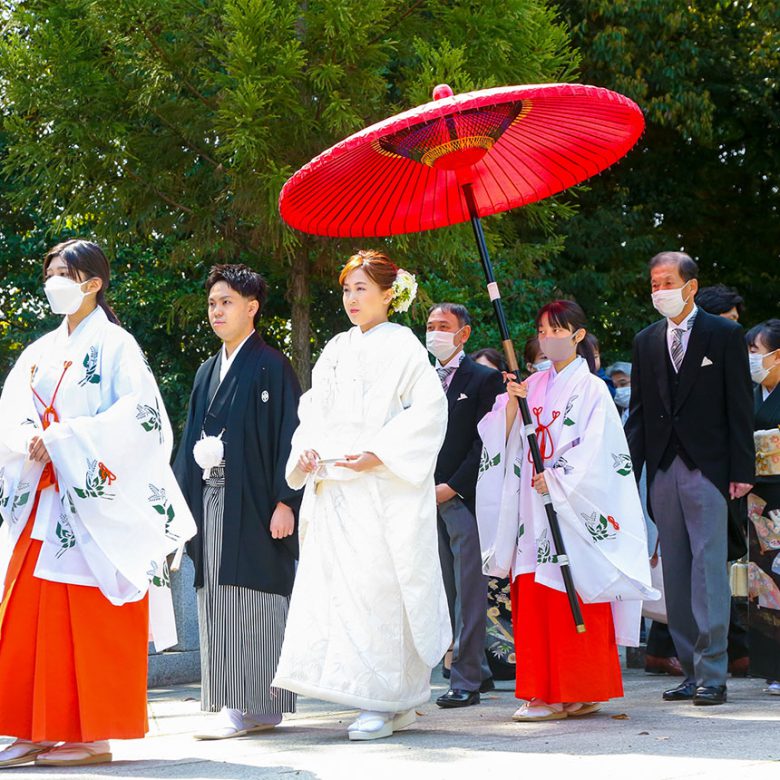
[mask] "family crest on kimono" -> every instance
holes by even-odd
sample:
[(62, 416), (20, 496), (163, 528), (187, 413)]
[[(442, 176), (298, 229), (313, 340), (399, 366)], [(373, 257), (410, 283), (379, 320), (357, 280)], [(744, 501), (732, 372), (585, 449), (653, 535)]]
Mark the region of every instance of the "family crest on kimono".
[(430, 670), (438, 663), (451, 641), (450, 621), (438, 558), (434, 470), (447, 425), (447, 406), (442, 386), (422, 346), (409, 329), (388, 321), (389, 313), (407, 309), (416, 291), (415, 279), (377, 251), (361, 251), (351, 257), (340, 274), (344, 307), (354, 327), (327, 343), (313, 370), (312, 387), (302, 398), (286, 476), (293, 488), (305, 487), (299, 527), (301, 550), (282, 652), (273, 685), (301, 694), (358, 708), (362, 713), (347, 729), (350, 740), (368, 740), (387, 736), (415, 722), (415, 708), (430, 700)]
[[(638, 645), (642, 602), (660, 596), (651, 586), (644, 519), (621, 422), (606, 384), (596, 375), (593, 355), (585, 340), (585, 316), (580, 306), (570, 301), (554, 301), (541, 309), (536, 319), (541, 351), (553, 365), (535, 372), (522, 384), (508, 374), (506, 391), (478, 426), (484, 445), (477, 489), (477, 512), (485, 573), (495, 576), (510, 576), (516, 664), (516, 696), (525, 702), (512, 717), (518, 721), (541, 721), (586, 715), (598, 711), (600, 703), (624, 694), (617, 645)], [(585, 633), (576, 632), (542, 500), (548, 493), (559, 520), (586, 629)], [(516, 399), (527, 397), (545, 469), (542, 473), (535, 473)]]
[(213, 727), (195, 737), (201, 739), (224, 739), (273, 728), (281, 722), (283, 713), (295, 712), (295, 695), (287, 691), (270, 689), (283, 639), (298, 550), (295, 516), (300, 503), (300, 491), (289, 487), (284, 479), (291, 439), (298, 422), (299, 383), (287, 358), (264, 342), (256, 330), (268, 291), (264, 277), (242, 264), (213, 266), (206, 282), (209, 323), (223, 346), (200, 367), (195, 378), (186, 425), (174, 470), (200, 530), (188, 547), (195, 569), (200, 637), (202, 710), (221, 713)]
[(61, 325), (26, 348), (7, 377), (0, 400), (0, 627), (0, 732), (17, 740), (0, 752), (0, 767), (23, 765), (70, 766), (111, 761), (109, 738), (141, 738), (147, 731), (147, 663), (150, 632), (158, 651), (176, 643), (167, 556), (180, 548), (195, 532), (195, 524), (171, 471), (172, 431), (155, 379), (137, 342), (120, 325), (104, 296), (110, 281), (109, 263), (99, 247), (85, 240), (71, 240), (51, 248), (44, 260), (45, 292), (53, 313), (65, 315)]

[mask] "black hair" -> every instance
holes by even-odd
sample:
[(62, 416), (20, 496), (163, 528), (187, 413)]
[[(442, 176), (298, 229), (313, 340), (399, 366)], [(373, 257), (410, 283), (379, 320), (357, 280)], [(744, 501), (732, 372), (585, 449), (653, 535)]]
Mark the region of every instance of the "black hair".
[(709, 313), (715, 315), (722, 315), (734, 308), (737, 309), (738, 314), (742, 314), (744, 301), (737, 291), (722, 284), (706, 287), (699, 290), (695, 297), (695, 302), (700, 308)]
[(698, 278), (699, 270), (697, 263), (687, 254), (683, 252), (673, 251), (666, 251), (655, 255), (649, 262), (649, 270), (665, 265), (671, 265), (675, 266), (684, 282)]
[(601, 350), (600, 348), (600, 344), (596, 336), (589, 332), (585, 335), (585, 340), (588, 341), (594, 351), (594, 355), (597, 351), (600, 355)]
[(759, 336), (770, 353), (780, 348), (780, 319), (774, 318), (765, 321), (755, 326), (748, 331), (746, 335), (746, 339), (748, 346), (757, 346), (756, 342)]
[(498, 371), (506, 372), (508, 369), (504, 356), (496, 349), (488, 347), (477, 350), (470, 355), (471, 358), (476, 361), (480, 358), (487, 359)]
[(446, 313), (454, 315), (457, 319), (461, 327), (461, 328), (467, 325), (471, 325), (471, 318), (467, 308), (463, 305), (449, 302), (442, 302), (429, 307), (428, 316), (436, 310), (440, 310)]
[(260, 274), (243, 264), (218, 264), (211, 268), (205, 284), (206, 293), (210, 293), (213, 286), (220, 282), (224, 282), (233, 290), (246, 299), (258, 301), (259, 307), (253, 318), (254, 326), (257, 327), (267, 296), (268, 288), (266, 281)]
[[(570, 329), (573, 333), (580, 329), (586, 329), (587, 321), (584, 311), (576, 302), (565, 300), (557, 300), (543, 306), (536, 315), (535, 323), (538, 328), (545, 313), (550, 324), (561, 328)], [(596, 367), (595, 356), (592, 345), (587, 339), (582, 339), (577, 346), (577, 354), (585, 359), (591, 373), (596, 374)]]
[(101, 288), (96, 295), (96, 302), (104, 311), (110, 322), (119, 325), (119, 320), (112, 308), (108, 303), (105, 296), (110, 284), (110, 265), (102, 249), (95, 243), (82, 239), (72, 239), (56, 245), (49, 250), (44, 257), (43, 274), (45, 280), (47, 271), (52, 261), (59, 256), (68, 266), (69, 277), (75, 281), (80, 281), (80, 274), (86, 277), (85, 281), (92, 278), (99, 278), (102, 282)]
[(541, 352), (541, 350), (538, 337), (534, 336), (526, 340), (523, 352), (524, 360), (526, 364), (534, 364), (536, 356)]

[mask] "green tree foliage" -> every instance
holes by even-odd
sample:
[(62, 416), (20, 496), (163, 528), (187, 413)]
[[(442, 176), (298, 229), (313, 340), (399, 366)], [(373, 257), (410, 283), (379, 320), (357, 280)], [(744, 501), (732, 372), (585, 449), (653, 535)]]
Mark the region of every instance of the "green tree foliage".
[[(178, 387), (188, 384), (194, 364), (215, 345), (203, 325), (204, 301), (198, 286), (211, 262), (242, 260), (265, 272), (273, 286), (270, 329), (290, 353), (305, 384), (313, 352), (346, 324), (334, 286), (337, 267), (357, 244), (310, 238), (285, 229), (278, 216), (277, 201), (281, 186), (293, 171), (336, 140), (394, 112), (428, 100), (435, 83), (449, 82), (456, 92), (495, 85), (572, 79), (576, 61), (565, 30), (545, 0), (428, 0), (332, 0), (306, 3), (272, 0), (26, 0), (10, 10), (0, 42), (0, 84), (6, 144), (2, 159), (9, 203), (37, 217), (20, 235), (35, 236), (23, 247), (7, 246), (0, 262), (31, 278), (29, 264), (41, 255), (41, 225), (53, 240), (75, 226), (105, 243), (118, 260), (115, 300), (120, 314), (136, 332), (159, 372)], [(569, 213), (563, 205), (550, 202), (489, 224), (489, 238), (517, 306), (516, 322), (527, 318), (538, 294), (520, 279), (560, 248), (559, 224)], [(431, 285), (427, 296), (469, 300), (482, 297), (470, 229), (466, 226), (385, 242), (389, 253)], [(26, 314), (11, 325), (15, 332), (5, 345), (25, 342), (31, 322)], [(424, 312), (423, 301), (410, 314), (419, 321)]]
[(745, 321), (751, 324), (779, 313), (780, 189), (780, 5), (774, 2), (647, 0), (562, 0), (560, 7), (582, 56), (581, 80), (613, 88), (635, 99), (646, 113), (647, 130), (636, 149), (617, 168), (590, 182), (588, 191), (581, 195), (579, 214), (566, 225), (566, 250), (555, 262), (554, 274), (593, 316), (612, 356), (628, 354), (633, 335), (657, 316), (650, 307), (646, 262), (653, 254), (666, 249), (684, 249), (700, 262), (702, 286), (722, 282), (736, 287), (747, 301)]

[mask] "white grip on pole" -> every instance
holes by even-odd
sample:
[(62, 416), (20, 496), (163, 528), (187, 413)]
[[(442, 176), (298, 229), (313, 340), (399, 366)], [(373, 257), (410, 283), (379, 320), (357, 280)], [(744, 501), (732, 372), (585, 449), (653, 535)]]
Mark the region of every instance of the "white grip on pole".
[(528, 437), (535, 434), (535, 427), (531, 424), (530, 423), (526, 425), (525, 424), (523, 429), (526, 437)]
[(487, 289), (491, 302), (500, 299), (501, 297), (499, 289), (497, 282), (491, 282), (487, 284)]

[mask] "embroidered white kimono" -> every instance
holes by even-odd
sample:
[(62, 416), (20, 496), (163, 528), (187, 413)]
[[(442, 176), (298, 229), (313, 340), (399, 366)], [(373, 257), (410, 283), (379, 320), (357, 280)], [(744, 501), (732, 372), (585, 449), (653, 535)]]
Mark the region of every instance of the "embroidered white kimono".
[[(430, 669), (440, 661), (452, 638), (438, 555), (433, 471), (446, 430), (447, 406), (439, 379), (428, 361), (427, 353), (409, 329), (387, 322), (363, 333), (358, 327), (337, 336), (327, 344), (313, 371), (312, 389), (300, 399), (300, 424), (294, 436), (287, 471), (290, 487), (306, 486), (300, 517), (301, 550), (284, 642), (274, 686), (363, 709), (394, 712), (420, 705), (430, 698)], [(362, 473), (327, 465), (309, 478), (295, 467), (304, 449), (315, 449), (324, 460), (367, 451), (374, 452), (384, 465)]]
[[(530, 375), (528, 402), (544, 459), (546, 480), (559, 521), (576, 589), (584, 603), (612, 602), (617, 643), (629, 646), (638, 645), (642, 600), (655, 600), (660, 594), (651, 587), (645, 524), (625, 436), (616, 409), (604, 381), (590, 373), (584, 359), (578, 357), (558, 375), (553, 368)], [(534, 573), (537, 582), (561, 592), (565, 589), (555, 554), (542, 498), (532, 487), (533, 467), (519, 411), (507, 441), (505, 410), (509, 395), (502, 394), (478, 427), (484, 445), (476, 496), (476, 506), (485, 573), (496, 577)]]
[[(158, 650), (177, 643), (166, 557), (195, 534), (195, 524), (169, 466), (173, 438), (170, 424), (154, 378), (142, 352), (131, 335), (109, 321), (100, 306), (69, 335), (65, 319), (60, 327), (31, 344), (22, 354), (5, 382), (0, 400), (0, 514), (4, 522), (0, 528), (0, 586), (2, 590), (11, 555), (31, 512), (43, 465), (27, 459), (28, 441), (35, 435), (42, 436), (52, 462), (58, 488), (48, 487), (42, 491), (31, 537), (43, 542), (34, 575), (49, 581), (97, 587), (115, 606), (142, 599), (149, 590), (151, 632)], [(54, 407), (57, 417), (44, 432), (42, 417), (56, 392)]]

